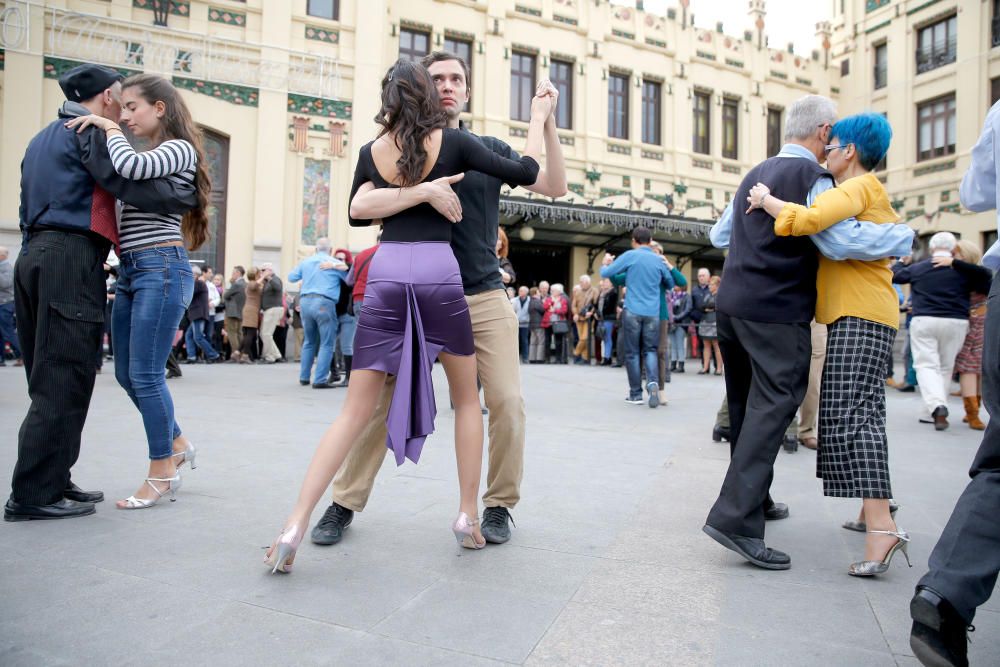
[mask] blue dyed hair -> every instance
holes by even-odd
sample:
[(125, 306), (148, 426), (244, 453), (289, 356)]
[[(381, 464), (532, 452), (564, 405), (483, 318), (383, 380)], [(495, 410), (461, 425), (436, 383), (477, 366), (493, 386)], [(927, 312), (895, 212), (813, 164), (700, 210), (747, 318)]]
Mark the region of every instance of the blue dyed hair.
[(840, 145), (854, 144), (859, 156), (859, 161), (862, 167), (869, 171), (873, 170), (886, 154), (892, 138), (892, 129), (886, 118), (879, 114), (868, 112), (847, 117), (834, 124), (830, 133), (831, 138), (836, 138)]

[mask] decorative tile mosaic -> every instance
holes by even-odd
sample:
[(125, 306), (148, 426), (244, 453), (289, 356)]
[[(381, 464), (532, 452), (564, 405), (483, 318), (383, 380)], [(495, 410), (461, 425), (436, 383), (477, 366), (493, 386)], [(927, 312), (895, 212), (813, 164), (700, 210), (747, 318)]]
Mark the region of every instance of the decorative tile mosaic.
[(255, 88), (175, 76), (172, 80), (176, 87), (205, 95), (240, 106), (257, 107), (259, 102), (259, 90)]
[(335, 44), (339, 43), (339, 31), (311, 25), (305, 25), (305, 39)]
[(314, 245), (317, 239), (328, 235), (329, 217), (331, 164), (330, 160), (320, 160), (305, 158), (304, 163), (303, 190), (303, 200), (301, 230), (302, 243), (306, 245)]
[[(84, 64), (82, 61), (77, 61), (49, 56), (45, 56), (43, 63), (43, 74), (45, 78), (54, 79), (58, 79), (62, 74), (75, 67)], [(140, 73), (142, 70), (118, 67), (113, 67), (125, 77)]]
[(352, 115), (352, 106), (349, 102), (288, 93), (288, 111), (332, 118), (351, 119)]
[(232, 10), (214, 7), (210, 6), (208, 10), (208, 20), (212, 22), (239, 27), (246, 27), (246, 13)]

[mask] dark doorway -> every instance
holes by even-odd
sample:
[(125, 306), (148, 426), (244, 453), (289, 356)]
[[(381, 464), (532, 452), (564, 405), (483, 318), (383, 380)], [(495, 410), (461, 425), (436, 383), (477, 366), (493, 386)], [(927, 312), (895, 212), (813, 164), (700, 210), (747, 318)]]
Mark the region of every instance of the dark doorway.
[(572, 284), (570, 273), (571, 247), (563, 245), (552, 245), (526, 242), (510, 239), (509, 258), (517, 275), (516, 286), (537, 286), (540, 281), (544, 280), (550, 283), (562, 283), (569, 290)]
[(191, 260), (202, 266), (212, 266), (216, 272), (228, 275), (225, 265), (226, 209), (227, 202), (228, 178), (229, 138), (223, 135), (203, 127), (203, 138), (205, 157), (211, 181), (210, 203), (208, 212), (209, 226), (209, 240), (199, 249), (189, 254)]

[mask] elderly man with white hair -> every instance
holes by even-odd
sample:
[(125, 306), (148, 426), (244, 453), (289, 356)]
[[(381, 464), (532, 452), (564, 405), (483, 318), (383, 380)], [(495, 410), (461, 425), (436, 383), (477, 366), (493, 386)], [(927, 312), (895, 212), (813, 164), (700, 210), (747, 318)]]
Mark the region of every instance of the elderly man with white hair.
[(14, 365), (19, 366), (23, 365), (14, 325), (14, 286), (13, 268), (9, 260), (9, 252), (6, 247), (0, 246), (0, 366), (5, 366), (4, 349), (5, 342), (9, 344), (16, 360)]
[(911, 346), (918, 383), (928, 416), (922, 417), (921, 422), (934, 424), (936, 430), (941, 431), (948, 428), (947, 396), (956, 356), (961, 349), (968, 329), (971, 292), (988, 293), (992, 276), (989, 269), (953, 258), (957, 238), (950, 232), (938, 232), (931, 237), (929, 244), (930, 257), (911, 265), (907, 256), (893, 267), (894, 282), (898, 284), (910, 284), (913, 316), (910, 326)]
[(574, 291), (571, 308), (578, 335), (578, 341), (574, 349), (574, 364), (589, 364), (589, 335), (591, 322), (594, 315), (594, 310), (599, 294), (598, 290), (592, 285), (591, 276), (584, 274), (579, 277), (578, 287)]

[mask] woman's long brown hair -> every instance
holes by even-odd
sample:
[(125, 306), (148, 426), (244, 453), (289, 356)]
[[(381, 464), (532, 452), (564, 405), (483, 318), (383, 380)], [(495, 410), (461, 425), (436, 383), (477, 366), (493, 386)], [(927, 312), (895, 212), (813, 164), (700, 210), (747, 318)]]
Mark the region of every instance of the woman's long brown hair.
[(378, 137), (392, 133), (401, 154), (396, 163), (400, 184), (405, 187), (415, 185), (421, 181), (428, 155), (425, 146), (426, 138), (435, 130), (447, 126), (447, 115), (441, 108), (436, 88), (427, 70), (421, 65), (400, 58), (387, 72), (382, 81), (381, 107), (374, 121), (381, 126)]
[(202, 131), (194, 122), (186, 104), (173, 84), (163, 77), (153, 74), (137, 74), (125, 79), (122, 84), (122, 89), (137, 88), (141, 97), (149, 104), (154, 105), (158, 101), (162, 101), (165, 107), (165, 114), (160, 120), (158, 139), (160, 142), (173, 139), (185, 140), (194, 146), (197, 156), (197, 162), (195, 182), (197, 197), (197, 206), (183, 215), (181, 229), (188, 250), (195, 250), (202, 246), (209, 238), (207, 214), (211, 184), (204, 153)]

